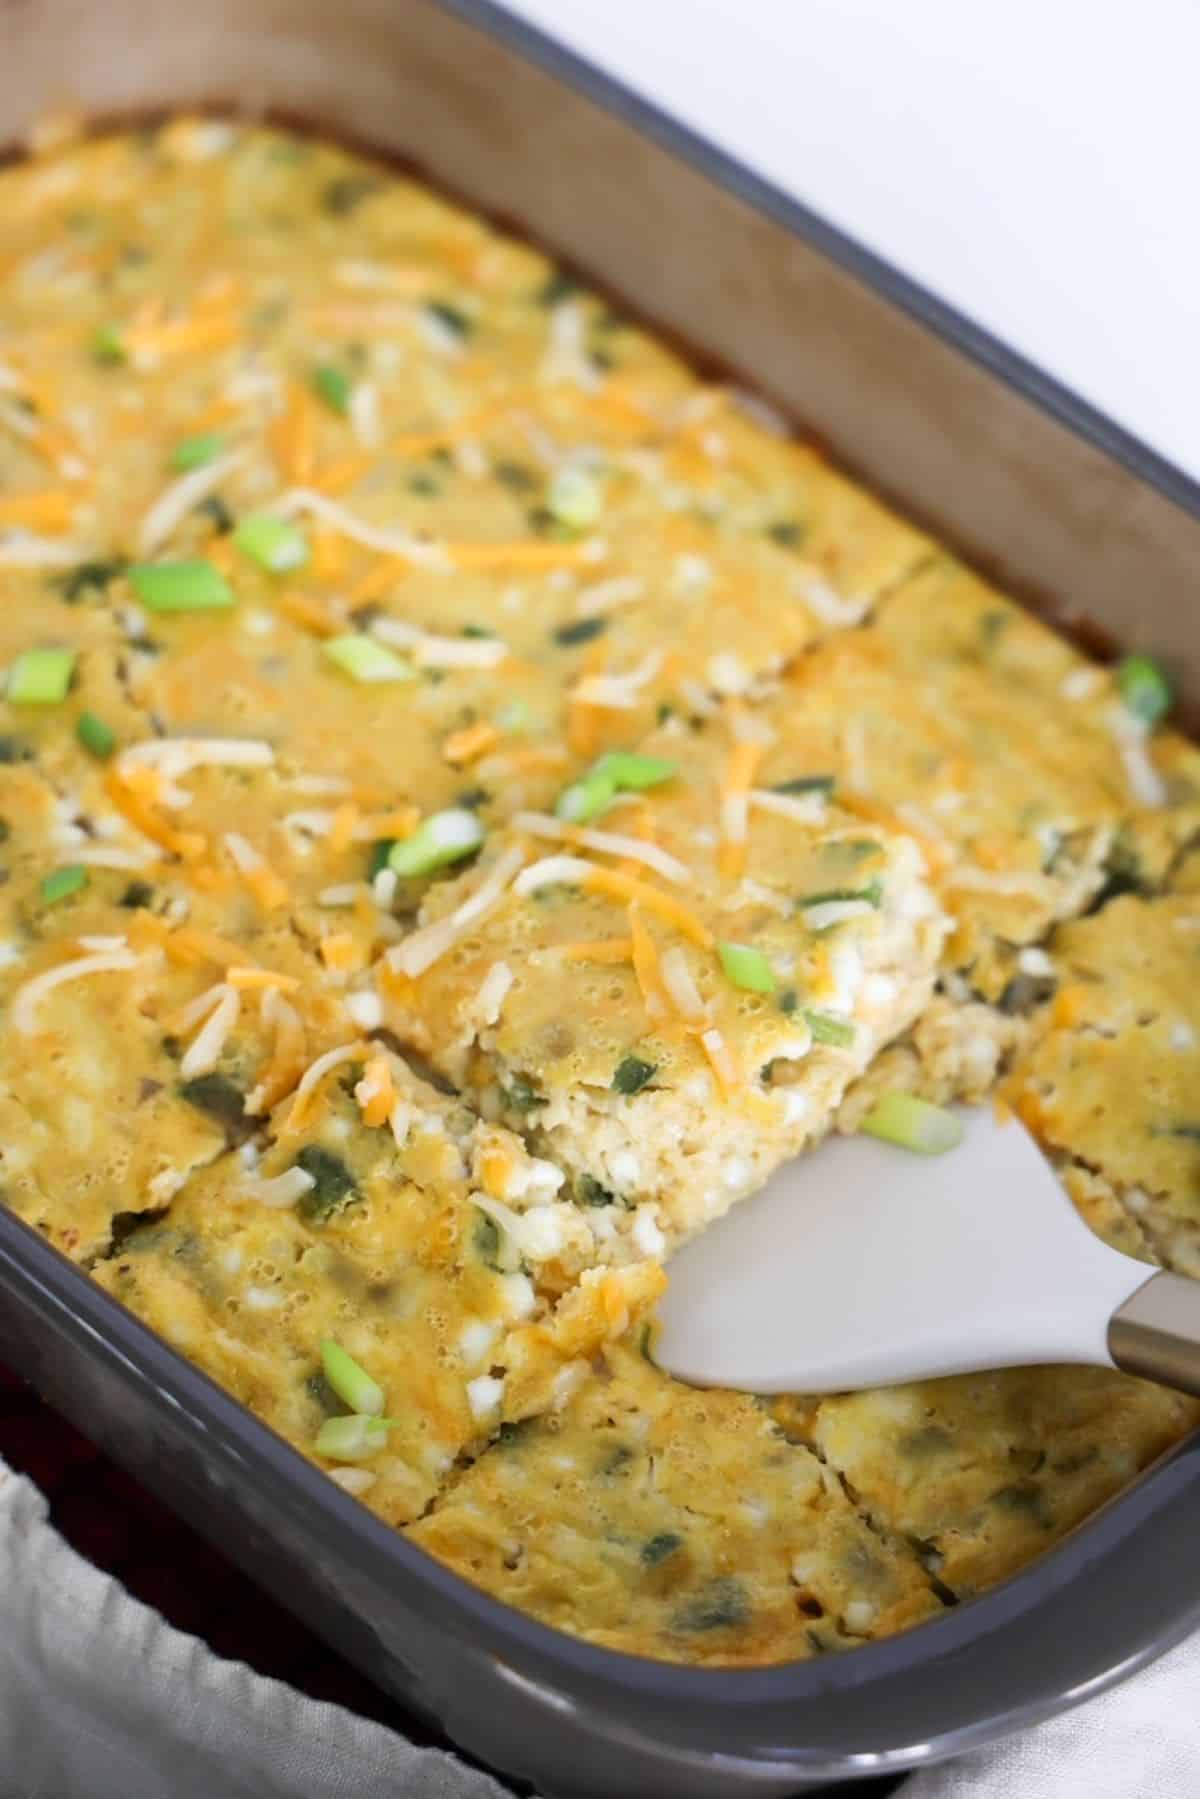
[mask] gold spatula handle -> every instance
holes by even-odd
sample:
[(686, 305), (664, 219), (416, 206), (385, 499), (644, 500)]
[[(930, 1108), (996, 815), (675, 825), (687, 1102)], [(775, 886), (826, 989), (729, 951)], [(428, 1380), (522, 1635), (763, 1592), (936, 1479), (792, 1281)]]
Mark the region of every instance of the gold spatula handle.
[(1143, 1284), (1114, 1312), (1107, 1330), (1108, 1349), (1114, 1364), (1125, 1370), (1200, 1397), (1200, 1281), (1158, 1271)]

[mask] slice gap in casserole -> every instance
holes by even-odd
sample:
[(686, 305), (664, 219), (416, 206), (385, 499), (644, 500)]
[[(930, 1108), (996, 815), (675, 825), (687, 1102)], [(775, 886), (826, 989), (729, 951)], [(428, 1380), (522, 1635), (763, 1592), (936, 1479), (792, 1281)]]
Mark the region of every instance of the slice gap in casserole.
[(1183, 892), (1145, 899), (1129, 896), (1114, 899), (1095, 915), (1060, 928), (1053, 943), (1060, 984), (1041, 1031), (1015, 1070), (1008, 1087), (1013, 1104), (1051, 1156), (1081, 1164), (1109, 1187), (1165, 1266), (1195, 1277), (1200, 1269), (1200, 896)]
[[(388, 1025), (440, 1067), (484, 1114), (525, 1131), (540, 1153), (563, 1167), (590, 1240), (588, 1259), (605, 1262), (664, 1253), (762, 1183), (775, 1165), (823, 1133), (849, 1082), (927, 1003), (944, 927), (924, 874), (921, 850), (910, 837), (839, 811), (820, 782), (798, 795), (757, 788), (753, 771), (769, 748), (770, 726), (736, 705), (699, 732), (665, 730), (617, 769), (626, 786), (593, 825), (576, 826), (553, 815), (517, 814), (510, 831), (488, 841), (470, 874), (429, 889), (418, 928), (384, 953), (377, 982)], [(499, 1170), (490, 1189), (499, 1219), (519, 1237), (532, 1234)]]
[(410, 1535), (467, 1579), (548, 1623), (629, 1653), (718, 1664), (748, 1665), (784, 1658), (805, 1659), (936, 1616), (943, 1606), (907, 1542), (864, 1525), (831, 1471), (747, 1396), (681, 1387), (623, 1342), (608, 1348), (559, 1411), (510, 1429), (448, 1488)]
[[(1062, 1367), (1000, 1370), (835, 1396), (819, 1400), (809, 1426), (818, 1453), (845, 1479), (858, 1507), (878, 1527), (915, 1544), (935, 1577), (964, 1599), (1023, 1567), (1123, 1487), (1200, 1418), (1196, 1400), (1102, 1369)], [(798, 1407), (807, 1420), (815, 1402), (807, 1397), (771, 1401), (772, 1414), (786, 1422)]]

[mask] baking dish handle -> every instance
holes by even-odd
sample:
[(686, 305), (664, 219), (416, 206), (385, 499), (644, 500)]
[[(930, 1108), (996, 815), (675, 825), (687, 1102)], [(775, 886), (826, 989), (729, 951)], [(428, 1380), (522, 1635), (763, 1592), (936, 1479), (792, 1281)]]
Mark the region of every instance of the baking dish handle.
[(1149, 1277), (1114, 1313), (1108, 1325), (1107, 1344), (1113, 1363), (1124, 1370), (1200, 1396), (1200, 1282), (1162, 1270)]

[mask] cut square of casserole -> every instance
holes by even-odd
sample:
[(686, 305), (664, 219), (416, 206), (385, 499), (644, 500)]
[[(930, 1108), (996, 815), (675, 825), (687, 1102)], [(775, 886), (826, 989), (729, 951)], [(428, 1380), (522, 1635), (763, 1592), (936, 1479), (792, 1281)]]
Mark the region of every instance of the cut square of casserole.
[(865, 1515), (881, 1528), (914, 1542), (933, 1576), (962, 1598), (1016, 1571), (1132, 1480), (1137, 1473), (1200, 1419), (1200, 1405), (1188, 1397), (1104, 1370), (1066, 1367), (1000, 1370), (813, 1400), (809, 1398), (771, 1402), (774, 1415), (805, 1438), (848, 1483)]
[(624, 1652), (677, 1660), (746, 1665), (777, 1659), (805, 1659), (865, 1638), (897, 1631), (941, 1611), (941, 1605), (907, 1543), (863, 1523), (832, 1472), (745, 1395), (691, 1390), (672, 1381), (625, 1344), (611, 1346), (560, 1411), (507, 1431), (410, 1531), (414, 1540), (488, 1592), (552, 1624)]
[[(163, 1216), (134, 1229), (93, 1272), (100, 1283), (301, 1450), (334, 1469), (338, 1458), (317, 1444), (324, 1420), (352, 1410), (322, 1376), (322, 1343), (332, 1339), (382, 1388), (387, 1435), (350, 1455), (338, 1478), (393, 1525), (419, 1516), (460, 1457), (477, 1452), (502, 1423), (563, 1401), (607, 1336), (627, 1328), (663, 1284), (657, 1267), (613, 1271), (558, 1306), (504, 1249), (474, 1190), (478, 1124), (464, 1108), (395, 1069), (388, 1116), (376, 1121), (362, 1085), (379, 1079), (378, 1064), (366, 1050), (331, 1069), (320, 1093), (301, 1097), (301, 1120), (286, 1101), (270, 1124), (270, 1138), (231, 1153), (190, 1180)], [(562, 1178), (511, 1142), (507, 1153), (545, 1187)], [(488, 1132), (491, 1153), (503, 1147), (503, 1132)]]
[[(347, 1032), (342, 1000), (308, 983), (308, 960), (290, 929), (253, 921), (235, 943), (173, 913), (171, 887), (153, 888), (126, 867), (87, 859), (97, 840), (61, 842), (62, 812), (57, 796), (27, 767), (0, 768), (0, 812), (7, 830), (2, 856), (7, 878), (0, 888), (0, 1107), (3, 1129), (3, 1186), (7, 1203), (69, 1254), (85, 1261), (106, 1247), (119, 1217), (162, 1208), (193, 1171), (257, 1127), (243, 1105), (256, 1083), (272, 1080), (280, 1033), (270, 1003), (297, 1019), (296, 1042), (313, 1058)], [(298, 995), (304, 1022), (290, 1001)]]
[(1114, 899), (1096, 915), (1059, 928), (1052, 950), (1060, 984), (1042, 1030), (1016, 1069), (1008, 1089), (1020, 1114), (1051, 1155), (1087, 1168), (1111, 1188), (1160, 1261), (1180, 1272), (1200, 1276), (1200, 894), (1180, 893), (1145, 899), (1130, 896)]
[(751, 785), (771, 727), (737, 707), (698, 735), (676, 728), (661, 733), (631, 773), (659, 775), (653, 787), (613, 805), (593, 827), (565, 825), (553, 816), (518, 814), (510, 832), (490, 840), (472, 873), (429, 890), (418, 929), (387, 951), (379, 981), (389, 1025), (433, 1060), (485, 1114), (527, 1130), (542, 1152), (565, 1168), (599, 1260), (662, 1253), (759, 1185), (780, 1161), (823, 1133), (849, 1081), (919, 1012), (929, 996), (944, 926), (912, 837), (838, 811), (820, 789), (782, 794)]
[[(156, 620), (157, 654), (128, 656), (128, 690), (159, 734), (191, 740), (253, 740), (268, 746), (279, 785), (266, 816), (306, 853), (301, 878), (310, 864), (334, 880), (345, 867), (323, 868), (334, 813), (354, 806), (354, 842), (370, 844), (363, 820), (381, 818), (379, 837), (398, 834), (387, 815), (414, 806), (424, 813), (464, 803), (485, 817), (546, 800), (566, 778), (572, 760), (564, 737), (561, 687), (555, 670), (517, 656), (502, 638), (467, 623), (465, 635), (457, 624), (406, 606), (386, 615), (396, 634), (374, 637), (333, 585), (279, 581), (247, 565), (230, 571), (240, 604), (226, 614)], [(246, 770), (226, 777), (226, 792), (213, 791), (207, 809), (214, 820), (229, 803), (231, 782), (250, 779)], [(377, 606), (369, 614), (383, 632), (387, 627)]]
[(1018, 971), (1017, 950), (1040, 940), (1056, 921), (1079, 914), (1112, 880), (1153, 884), (1200, 829), (1200, 754), (1169, 731), (1150, 732), (1120, 701), (1113, 672), (1085, 661), (1070, 645), (958, 565), (943, 560), (903, 583), (881, 604), (875, 624), (831, 638), (795, 663), (775, 705), (779, 741), (765, 770), (768, 780), (786, 763), (833, 775), (843, 804), (912, 831), (922, 844), (956, 928), (946, 947), (947, 965), (967, 972), (979, 996), (997, 1000)]

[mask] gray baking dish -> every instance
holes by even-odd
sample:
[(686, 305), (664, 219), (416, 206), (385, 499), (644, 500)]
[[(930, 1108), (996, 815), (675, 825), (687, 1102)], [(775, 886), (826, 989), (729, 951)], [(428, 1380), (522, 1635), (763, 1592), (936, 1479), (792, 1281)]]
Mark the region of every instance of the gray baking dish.
[[(1200, 622), (1191, 585), (1200, 560), (1200, 489), (1130, 437), (810, 213), (497, 7), (470, 0), (32, 0), (0, 0), (0, 142), (15, 142), (38, 115), (66, 99), (101, 117), (203, 102), (283, 112), (409, 160), (474, 203), (523, 229), (814, 429), (852, 469), (1060, 621), (1083, 617), (1124, 644), (1154, 646), (1193, 701), (1200, 696)], [(40, 1392), (381, 1685), (478, 1757), (555, 1799), (734, 1799), (898, 1770), (966, 1750), (1076, 1703), (1138, 1668), (1200, 1623), (1200, 1435), (1183, 1443), (1046, 1556), (994, 1590), (901, 1637), (814, 1662), (746, 1671), (689, 1669), (616, 1654), (567, 1638), (473, 1589), (373, 1518), (0, 1207), (0, 1357), (26, 1372)]]

